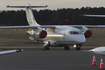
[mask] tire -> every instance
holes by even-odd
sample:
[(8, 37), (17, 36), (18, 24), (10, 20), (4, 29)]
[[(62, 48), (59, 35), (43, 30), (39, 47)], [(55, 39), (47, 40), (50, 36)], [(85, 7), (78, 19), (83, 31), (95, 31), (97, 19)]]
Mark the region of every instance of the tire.
[(80, 47), (76, 47), (75, 51), (76, 50), (80, 50)]
[(69, 47), (70, 46), (65, 46), (64, 49), (66, 50), (70, 50)]
[(43, 50), (49, 50), (49, 47), (47, 46), (45, 46)]

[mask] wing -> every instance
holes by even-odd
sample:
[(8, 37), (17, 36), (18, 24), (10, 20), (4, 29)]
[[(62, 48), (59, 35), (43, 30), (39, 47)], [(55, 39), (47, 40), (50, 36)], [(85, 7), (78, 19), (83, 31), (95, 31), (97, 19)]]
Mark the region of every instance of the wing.
[[(24, 29), (31, 28), (35, 28), (35, 29), (39, 27), (42, 28), (54, 28), (52, 29), (56, 28), (57, 25), (51, 25), (53, 26), (49, 25), (43, 25), (39, 26), (1, 26), (0, 29)], [(90, 28), (105, 28), (105, 25), (66, 25), (69, 26), (81, 28), (83, 26)]]
[(16, 49), (18, 50), (14, 50), (2, 51), (1, 50), (0, 55), (8, 54), (12, 53), (21, 52), (24, 50), (22, 49)]
[(83, 26), (87, 27), (88, 28), (105, 28), (105, 25), (71, 25), (69, 26), (80, 28)]

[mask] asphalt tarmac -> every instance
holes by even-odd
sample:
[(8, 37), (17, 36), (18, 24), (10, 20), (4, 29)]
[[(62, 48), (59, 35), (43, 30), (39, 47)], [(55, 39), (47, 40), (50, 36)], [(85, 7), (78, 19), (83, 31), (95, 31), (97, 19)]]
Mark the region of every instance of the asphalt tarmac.
[(22, 52), (11, 54), (0, 56), (0, 70), (99, 70), (100, 62), (102, 56), (104, 61), (105, 57), (105, 56), (96, 55), (96, 60), (97, 66), (92, 66), (91, 63), (92, 65), (92, 61), (94, 53), (84, 52), (82, 51), (84, 50), (79, 51), (71, 50), (66, 51), (62, 49), (63, 50), (50, 50), (46, 51), (42, 50), (25, 50)]

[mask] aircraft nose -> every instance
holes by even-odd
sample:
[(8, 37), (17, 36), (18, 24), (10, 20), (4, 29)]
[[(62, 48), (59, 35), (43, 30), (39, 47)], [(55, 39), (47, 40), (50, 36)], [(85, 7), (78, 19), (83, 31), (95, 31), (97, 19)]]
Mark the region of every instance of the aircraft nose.
[(81, 44), (85, 43), (86, 40), (84, 36), (80, 36), (77, 40), (77, 42)]
[(81, 40), (81, 43), (85, 43), (86, 39), (84, 36)]

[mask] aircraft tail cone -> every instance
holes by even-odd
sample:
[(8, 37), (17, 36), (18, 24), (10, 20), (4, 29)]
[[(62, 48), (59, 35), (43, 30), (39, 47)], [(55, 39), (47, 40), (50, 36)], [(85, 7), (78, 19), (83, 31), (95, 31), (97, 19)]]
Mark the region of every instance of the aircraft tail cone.
[(100, 69), (104, 69), (103, 57), (102, 59), (101, 57), (100, 68)]
[(94, 67), (96, 64), (96, 59), (94, 54), (92, 64)]

